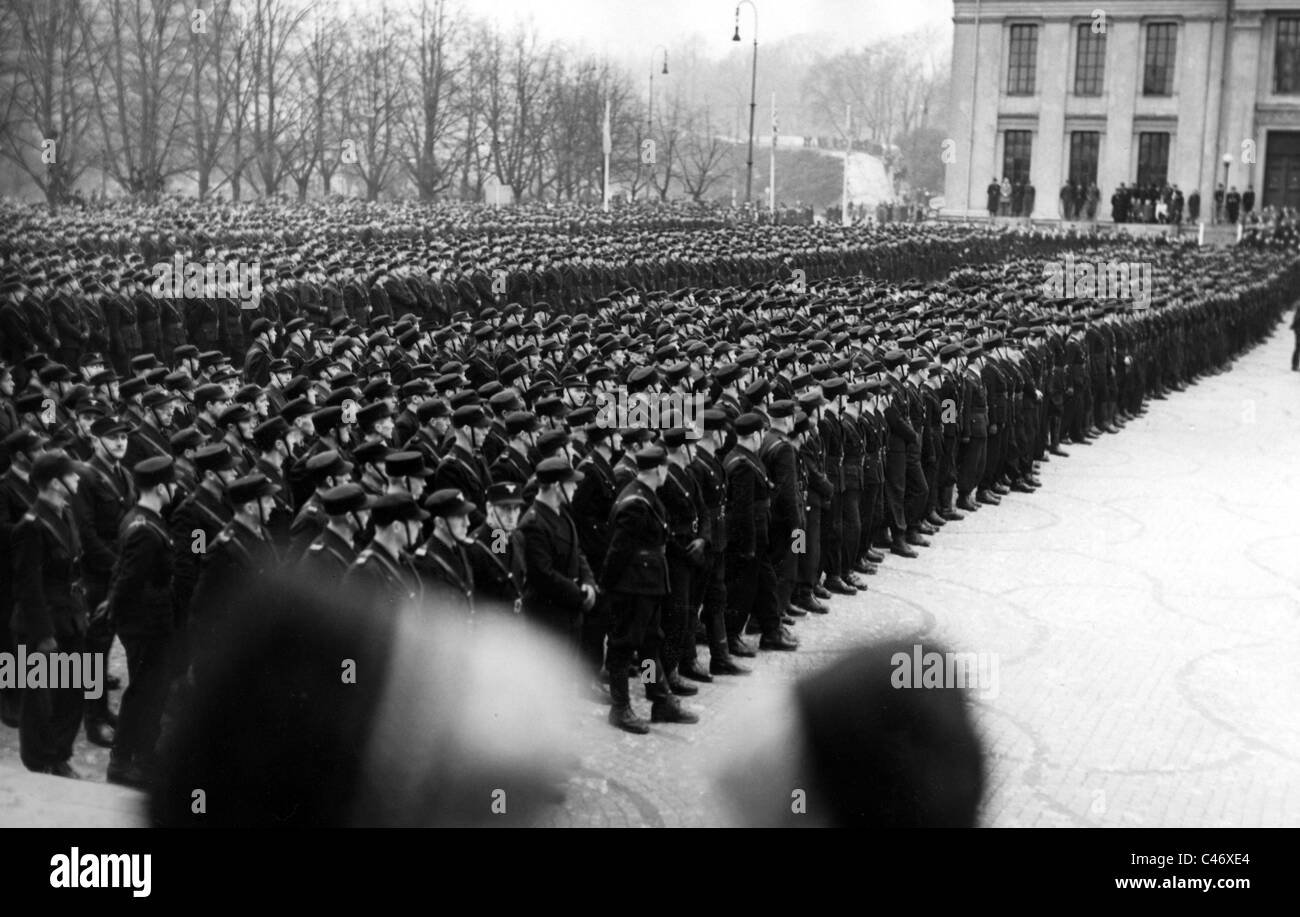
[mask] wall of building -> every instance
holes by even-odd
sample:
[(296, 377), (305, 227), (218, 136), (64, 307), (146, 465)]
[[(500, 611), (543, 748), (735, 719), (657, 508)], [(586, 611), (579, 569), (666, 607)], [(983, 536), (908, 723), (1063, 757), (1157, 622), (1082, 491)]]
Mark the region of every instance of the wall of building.
[[(1069, 172), (1069, 133), (1083, 130), (1100, 132), (1097, 178), (1102, 200), (1099, 217), (1109, 219), (1109, 198), (1120, 182), (1133, 183), (1138, 173), (1138, 135), (1146, 130), (1171, 134), (1167, 178), (1186, 194), (1199, 189), (1205, 214), (1217, 182), (1223, 180), (1223, 155), (1232, 154), (1228, 182), (1243, 191), (1251, 183), (1261, 193), (1269, 130), (1300, 130), (1300, 96), (1277, 96), (1273, 91), (1273, 59), (1278, 15), (1300, 14), (1300, 0), (1116, 0), (1105, 4), (1106, 53), (1102, 95), (1084, 98), (1073, 94), (1077, 50), (1076, 25), (1094, 23), (1095, 0), (955, 0), (950, 132), (953, 142), (945, 176), (945, 213), (950, 216), (985, 215), (985, 189), (991, 177), (1002, 175), (1004, 130), (1032, 131), (1031, 181), (1035, 188), (1034, 218), (1058, 217), (1058, 193)], [(1147, 24), (1160, 21), (1178, 23), (1172, 95), (1164, 97), (1142, 95)], [(1035, 91), (1031, 97), (1006, 95), (1010, 24), (1031, 23), (1039, 26)]]

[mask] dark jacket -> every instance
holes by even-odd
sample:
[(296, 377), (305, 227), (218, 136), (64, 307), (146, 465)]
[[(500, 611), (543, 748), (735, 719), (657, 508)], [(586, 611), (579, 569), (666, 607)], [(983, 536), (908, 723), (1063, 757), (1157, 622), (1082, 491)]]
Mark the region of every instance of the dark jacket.
[(522, 538), (524, 579), (522, 612), (532, 617), (549, 619), (570, 618), (581, 611), (583, 600), (581, 585), (595, 585), (595, 578), (580, 545), (577, 527), (567, 512), (557, 513), (539, 501), (535, 501), (521, 519), (518, 528)]
[(37, 499), (33, 507), (19, 521), (13, 530), (13, 584), (14, 606), (11, 627), (16, 637), (35, 645), (49, 637), (63, 637), (84, 634), (87, 626), (87, 612), (81, 580), (81, 544), (76, 523), (69, 509), (60, 513), (47, 501)]
[(666, 552), (669, 530), (666, 510), (655, 492), (638, 479), (627, 484), (616, 499), (610, 518), (610, 541), (601, 573), (601, 585), (610, 591), (649, 596), (668, 595), (669, 582)]
[(172, 585), (174, 569), (174, 549), (173, 540), (161, 516), (152, 510), (137, 505), (128, 512), (122, 522), (119, 540), (121, 547), (109, 592), (109, 610), (118, 633), (127, 636), (163, 636), (171, 633), (175, 625)]

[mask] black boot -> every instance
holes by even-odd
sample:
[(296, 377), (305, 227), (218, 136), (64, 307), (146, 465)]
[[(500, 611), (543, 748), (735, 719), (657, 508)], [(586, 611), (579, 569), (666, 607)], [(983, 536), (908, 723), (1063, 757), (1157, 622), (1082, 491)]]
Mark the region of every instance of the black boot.
[(891, 548), (891, 553), (901, 556), (911, 558), (915, 558), (918, 556), (917, 552), (908, 545), (901, 534), (895, 537), (893, 544)]
[(621, 649), (611, 648), (607, 658), (607, 666), (610, 675), (609, 682), (611, 707), (608, 719), (611, 725), (632, 733), (644, 734), (649, 732), (649, 722), (637, 716), (631, 704), (627, 674), (631, 653)]

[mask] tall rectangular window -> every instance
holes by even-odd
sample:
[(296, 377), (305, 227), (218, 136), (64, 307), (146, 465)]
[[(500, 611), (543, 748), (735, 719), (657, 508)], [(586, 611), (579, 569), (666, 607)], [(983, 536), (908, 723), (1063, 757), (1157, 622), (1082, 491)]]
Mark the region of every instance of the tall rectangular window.
[(1085, 188), (1096, 180), (1098, 166), (1100, 133), (1093, 131), (1075, 131), (1070, 134), (1069, 180)]
[(1078, 96), (1098, 96), (1102, 94), (1105, 54), (1105, 33), (1095, 33), (1090, 23), (1084, 23), (1077, 26), (1077, 47), (1074, 94)]
[(1032, 131), (1009, 130), (1004, 132), (1004, 155), (1002, 175), (1009, 179), (1013, 185), (1029, 183), (1032, 139)]
[(1176, 24), (1170, 23), (1148, 24), (1144, 76), (1144, 95), (1153, 96), (1172, 96), (1176, 46)]
[(1160, 188), (1167, 179), (1170, 134), (1166, 133), (1144, 132), (1139, 134), (1139, 142), (1137, 180), (1138, 184), (1143, 187), (1153, 184)]
[(1037, 25), (1011, 25), (1010, 30), (1010, 45), (1007, 95), (1033, 95), (1035, 91), (1035, 80), (1037, 41)]
[(1277, 22), (1277, 38), (1275, 51), (1274, 74), (1275, 92), (1279, 94), (1300, 94), (1300, 18), (1279, 18)]

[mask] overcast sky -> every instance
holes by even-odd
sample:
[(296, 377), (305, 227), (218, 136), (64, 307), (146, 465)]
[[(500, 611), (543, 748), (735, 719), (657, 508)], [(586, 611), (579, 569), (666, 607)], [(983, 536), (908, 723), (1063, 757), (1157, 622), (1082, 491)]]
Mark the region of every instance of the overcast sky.
[[(493, 19), (508, 30), (517, 21), (531, 19), (544, 37), (568, 40), (588, 50), (620, 58), (638, 46), (647, 50), (660, 43), (671, 45), (695, 33), (717, 40), (706, 42), (705, 48), (715, 48), (719, 57), (730, 50), (736, 4), (731, 0), (510, 0), (460, 0), (467, 10)], [(952, 0), (756, 0), (760, 43), (801, 34), (823, 35), (827, 51), (861, 47), (877, 37), (894, 35), (927, 26), (936, 26), (947, 36), (951, 28)], [(741, 10), (741, 37), (746, 44), (752, 41), (752, 15), (748, 6)]]

